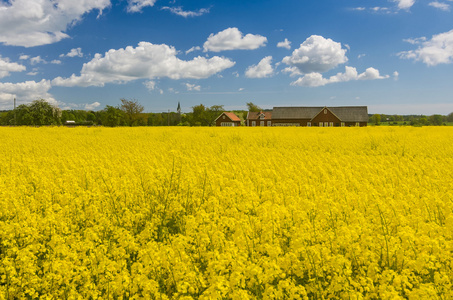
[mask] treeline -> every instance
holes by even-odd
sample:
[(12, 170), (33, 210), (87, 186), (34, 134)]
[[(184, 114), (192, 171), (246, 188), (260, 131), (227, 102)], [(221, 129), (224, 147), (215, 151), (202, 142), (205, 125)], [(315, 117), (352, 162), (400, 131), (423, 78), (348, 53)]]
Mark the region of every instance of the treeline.
[(369, 123), (372, 125), (400, 125), (423, 126), (429, 126), (427, 125), (437, 126), (446, 125), (453, 122), (453, 112), (445, 116), (445, 115), (436, 114), (428, 116), (424, 115), (393, 115), (379, 114), (369, 115)]
[[(215, 120), (224, 110), (224, 105), (214, 105), (209, 107), (202, 104), (192, 107), (192, 112), (186, 113), (176, 112), (148, 113), (144, 113), (144, 108), (138, 101), (134, 100), (121, 99), (121, 104), (114, 106), (107, 105), (104, 109), (97, 111), (75, 110), (62, 110), (42, 99), (26, 104), (22, 104), (13, 110), (0, 112), (0, 125), (5, 126), (11, 126), (16, 125), (20, 126), (69, 125), (74, 126), (83, 125), (87, 126), (94, 125), (99, 125), (112, 127), (121, 126), (211, 126), (215, 125)], [(246, 111), (238, 111), (237, 113), (240, 118), (246, 118)]]
[[(19, 105), (16, 109), (8, 111), (0, 111), (0, 126), (11, 126), (16, 125), (21, 126), (68, 125), (75, 126), (82, 125), (86, 126), (99, 125), (112, 127), (121, 126), (214, 126), (216, 118), (224, 111), (224, 105), (214, 105), (209, 107), (202, 104), (198, 105), (192, 107), (192, 112), (184, 113), (179, 112), (144, 113), (144, 108), (138, 101), (134, 100), (120, 99), (120, 104), (116, 106), (106, 105), (104, 109), (97, 111), (75, 110), (62, 110), (42, 99), (26, 104)], [(369, 115), (369, 125), (402, 125), (423, 126), (432, 125), (439, 126), (453, 123), (453, 112), (445, 116), (437, 114), (429, 116), (421, 115), (395, 115), (379, 114)], [(247, 111), (241, 110), (233, 111), (241, 120), (244, 124), (249, 111), (258, 112), (263, 109), (251, 102), (247, 102)]]

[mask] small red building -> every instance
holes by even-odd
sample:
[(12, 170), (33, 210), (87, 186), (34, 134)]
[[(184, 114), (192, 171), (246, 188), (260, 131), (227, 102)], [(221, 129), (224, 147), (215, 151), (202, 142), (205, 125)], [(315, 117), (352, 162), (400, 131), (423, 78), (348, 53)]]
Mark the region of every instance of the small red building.
[(262, 127), (268, 127), (272, 126), (272, 112), (270, 111), (264, 111), (259, 112), (248, 112), (247, 116), (246, 125), (246, 126), (255, 127), (257, 126)]
[(221, 127), (234, 127), (241, 126), (241, 121), (239, 117), (235, 114), (230, 112), (224, 112), (215, 120), (216, 126)]

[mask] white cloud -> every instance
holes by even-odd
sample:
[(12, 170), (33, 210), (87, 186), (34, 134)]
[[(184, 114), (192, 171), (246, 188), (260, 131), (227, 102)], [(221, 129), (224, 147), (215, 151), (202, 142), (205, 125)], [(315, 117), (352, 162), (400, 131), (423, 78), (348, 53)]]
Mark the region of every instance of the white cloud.
[(41, 63), (46, 64), (47, 62), (47, 61), (43, 59), (39, 56), (34, 57), (30, 58), (30, 63), (33, 65)]
[(253, 50), (263, 46), (267, 43), (267, 38), (263, 36), (259, 35), (248, 34), (244, 36), (237, 28), (233, 27), (234, 28), (228, 28), (216, 34), (211, 34), (206, 41), (203, 46), (205, 52), (210, 51), (217, 52), (225, 50)]
[(101, 104), (98, 102), (93, 102), (95, 103), (87, 104), (85, 106), (85, 110), (93, 110), (100, 106)]
[(112, 49), (105, 53), (105, 55), (98, 54), (89, 62), (83, 65), (80, 76), (73, 75), (69, 78), (56, 77), (52, 82), (56, 86), (102, 86), (106, 83), (113, 82), (126, 82), (138, 79), (152, 79), (162, 77), (167, 77), (171, 79), (191, 78), (196, 79), (207, 78), (228, 68), (232, 67), (236, 63), (229, 59), (222, 57), (215, 56), (209, 59), (199, 56), (189, 61), (185, 61), (176, 57), (177, 52), (175, 48), (164, 44), (157, 45), (146, 42), (140, 42), (136, 48), (129, 46), (124, 49)]
[(396, 82), (399, 78), (399, 73), (396, 71), (393, 72), (393, 77)]
[(360, 59), (366, 56), (366, 54), (359, 54), (358, 57), (358, 59)]
[(188, 54), (195, 51), (200, 51), (201, 49), (201, 47), (197, 46), (195, 46), (191, 48), (184, 53)]
[(271, 63), (272, 61), (272, 56), (268, 56), (264, 58), (256, 65), (253, 65), (247, 68), (247, 69), (245, 73), (246, 77), (251, 78), (265, 78), (270, 76), (273, 75), (274, 70)]
[(128, 0), (128, 4), (127, 11), (131, 13), (140, 12), (141, 12), (144, 7), (151, 7), (155, 5), (156, 0)]
[(38, 74), (38, 72), (36, 71), (31, 71), (33, 72), (28, 72), (27, 75), (32, 76), (34, 76)]
[(363, 11), (367, 8), (363, 7), (355, 7), (357, 8), (353, 8), (353, 10), (362, 11)]
[(30, 58), (30, 56), (28, 55), (20, 55), (19, 59), (22, 60), (26, 60)]
[(239, 88), (238, 91), (240, 92), (245, 90), (245, 88)]
[(109, 0), (82, 0), (78, 1), (70, 0), (11, 0), (0, 2), (0, 42), (9, 45), (29, 47), (54, 43), (69, 37), (65, 32), (69, 26), (74, 24), (82, 18), (84, 14), (94, 10), (99, 10), (102, 14), (102, 10), (111, 5)]
[(70, 50), (71, 51), (66, 54), (61, 54), (60, 57), (77, 57), (75, 56), (79, 57), (83, 57), (83, 55), (82, 51), (80, 47), (77, 48), (74, 48)]
[(329, 78), (324, 78), (321, 73), (315, 72), (307, 74), (302, 77), (291, 83), (291, 85), (296, 86), (301, 86), (314, 87), (323, 86), (327, 84), (341, 82), (347, 82), (353, 80), (366, 80), (385, 79), (390, 77), (387, 75), (381, 76), (378, 70), (371, 67), (366, 69), (366, 71), (358, 75), (356, 68), (347, 66), (345, 68), (345, 73), (339, 73)]
[(143, 83), (148, 90), (153, 91), (156, 87), (156, 82), (154, 81), (147, 81)]
[(291, 77), (303, 75), (303, 73), (296, 67), (288, 67), (282, 70), (283, 73), (290, 73), (290, 75)]
[(26, 67), (20, 64), (12, 62), (10, 62), (8, 58), (2, 58), (0, 55), (0, 78), (3, 78), (10, 75), (10, 72), (21, 72), (26, 70)]
[(450, 11), (450, 6), (449, 4), (436, 1), (432, 2), (430, 2), (429, 5), (433, 7), (437, 8), (444, 11)]
[(164, 6), (166, 7), (162, 7), (162, 10), (168, 10), (172, 13), (186, 18), (189, 17), (194, 17), (201, 16), (204, 14), (209, 13), (210, 10), (205, 8), (200, 9), (197, 11), (185, 11), (181, 8), (183, 7), (170, 7)]
[(346, 54), (347, 49), (342, 49), (341, 43), (316, 35), (312, 35), (303, 42), (300, 46), (300, 48), (294, 50), (291, 56), (287, 56), (283, 58), (282, 62), (292, 67), (292, 70), (298, 71), (301, 73), (306, 74), (316, 72), (325, 72), (335, 67), (348, 61)]
[(426, 41), (426, 37), (419, 37), (421, 38), (410, 39), (412, 38), (408, 39), (403, 39), (404, 42), (407, 42), (414, 45), (416, 44), (420, 44)]
[(409, 9), (414, 5), (415, 1), (416, 0), (394, 0), (392, 1), (396, 2), (399, 9), (405, 9), (405, 10)]
[(57, 101), (47, 92), (51, 89), (51, 84), (49, 80), (44, 80), (44, 79), (39, 82), (32, 81), (28, 81), (19, 83), (0, 83), (0, 109), (11, 109), (12, 107), (13, 99), (16, 98), (18, 104), (28, 103), (34, 100), (40, 99), (44, 99), (53, 104), (57, 104)]
[(453, 63), (453, 29), (448, 32), (442, 33), (435, 35), (429, 40), (421, 42), (421, 46), (415, 50), (406, 51), (398, 53), (399, 57), (405, 59), (412, 59), (416, 61), (421, 61), (429, 66), (434, 66), (440, 64), (446, 64)]
[(61, 61), (59, 60), (53, 60), (52, 59), (51, 64), (61, 64)]
[(277, 45), (277, 47), (282, 48), (291, 49), (291, 43), (286, 37), (285, 40), (281, 42), (280, 41)]
[(389, 8), (385, 7), (373, 7), (370, 9), (374, 12), (388, 12), (389, 10)]
[(188, 91), (201, 91), (201, 87), (202, 86), (193, 84), (185, 83), (185, 84), (185, 85)]

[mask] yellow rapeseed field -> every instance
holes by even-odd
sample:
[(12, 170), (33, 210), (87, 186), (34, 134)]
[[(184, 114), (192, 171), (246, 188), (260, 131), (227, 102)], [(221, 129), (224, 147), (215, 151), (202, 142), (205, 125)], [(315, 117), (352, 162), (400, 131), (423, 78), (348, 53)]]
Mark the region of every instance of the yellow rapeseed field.
[(283, 128), (48, 128), (0, 128), (0, 299), (453, 299), (453, 127)]

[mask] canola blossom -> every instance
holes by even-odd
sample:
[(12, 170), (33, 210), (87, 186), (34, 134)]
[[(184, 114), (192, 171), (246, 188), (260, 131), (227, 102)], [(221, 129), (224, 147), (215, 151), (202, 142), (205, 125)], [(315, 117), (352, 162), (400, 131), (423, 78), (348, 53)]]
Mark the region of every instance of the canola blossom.
[(323, 128), (47, 128), (0, 128), (0, 299), (453, 299), (453, 127)]

